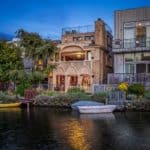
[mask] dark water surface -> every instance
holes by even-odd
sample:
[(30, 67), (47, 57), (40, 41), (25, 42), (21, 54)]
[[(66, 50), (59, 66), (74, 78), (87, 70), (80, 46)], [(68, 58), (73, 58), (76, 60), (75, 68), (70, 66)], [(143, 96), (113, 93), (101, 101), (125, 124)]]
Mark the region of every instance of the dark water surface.
[(52, 110), (49, 108), (32, 108), (28, 113), (26, 109), (14, 108), (16, 109), (0, 109), (0, 150), (150, 150), (150, 112), (134, 112), (122, 113), (108, 114), (86, 115), (81, 115), (65, 110)]

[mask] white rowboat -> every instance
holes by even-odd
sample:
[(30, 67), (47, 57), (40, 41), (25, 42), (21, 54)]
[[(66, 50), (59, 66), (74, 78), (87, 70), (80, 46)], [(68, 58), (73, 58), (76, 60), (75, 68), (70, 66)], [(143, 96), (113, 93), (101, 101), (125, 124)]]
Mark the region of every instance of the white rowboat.
[(80, 113), (109, 113), (113, 112), (116, 108), (116, 105), (103, 105), (101, 106), (77, 106)]

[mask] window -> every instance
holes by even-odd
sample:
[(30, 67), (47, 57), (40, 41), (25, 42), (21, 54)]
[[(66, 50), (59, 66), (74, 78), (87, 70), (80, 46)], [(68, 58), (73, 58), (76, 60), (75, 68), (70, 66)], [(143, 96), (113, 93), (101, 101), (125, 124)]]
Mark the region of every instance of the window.
[(134, 64), (127, 64), (129, 63), (125, 64), (125, 73), (134, 73)]
[(139, 24), (136, 28), (136, 46), (139, 47), (145, 47), (146, 45), (146, 27), (145, 26), (141, 26), (143, 25), (139, 23)]
[(135, 35), (135, 28), (124, 28), (124, 48), (128, 48), (135, 47), (135, 41), (134, 43)]
[(146, 73), (146, 64), (138, 64), (137, 63), (136, 68), (137, 73)]
[(125, 54), (124, 58), (125, 60), (125, 62), (129, 62), (130, 60), (130, 62), (134, 60), (134, 54)]
[(146, 39), (147, 38), (146, 42), (146, 46), (149, 47), (150, 47), (150, 26), (147, 26), (146, 29), (146, 37), (147, 35)]
[(148, 64), (148, 73), (150, 73), (150, 64)]
[(70, 86), (77, 86), (78, 81), (78, 77), (76, 76), (70, 76)]
[(87, 60), (91, 60), (92, 55), (90, 50), (89, 52), (88, 50), (87, 55)]
[(82, 39), (82, 37), (73, 37), (73, 41), (81, 41)]
[(90, 40), (94, 40), (94, 37), (92, 36), (85, 36), (85, 40), (88, 40), (86, 41)]

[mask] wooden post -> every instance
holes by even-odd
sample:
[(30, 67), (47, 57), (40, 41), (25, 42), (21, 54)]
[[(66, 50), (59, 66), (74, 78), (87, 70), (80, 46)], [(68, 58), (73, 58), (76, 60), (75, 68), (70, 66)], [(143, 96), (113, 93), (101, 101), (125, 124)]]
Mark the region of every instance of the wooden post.
[(30, 106), (29, 102), (27, 102), (27, 112), (29, 112), (29, 108)]

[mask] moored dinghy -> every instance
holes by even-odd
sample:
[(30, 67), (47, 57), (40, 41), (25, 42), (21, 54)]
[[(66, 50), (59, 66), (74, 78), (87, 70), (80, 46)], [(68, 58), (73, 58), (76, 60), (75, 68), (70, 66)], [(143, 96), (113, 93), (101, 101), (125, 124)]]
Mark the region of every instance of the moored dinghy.
[(73, 110), (78, 110), (78, 107), (81, 106), (101, 106), (105, 104), (103, 103), (95, 102), (95, 101), (81, 100), (83, 101), (79, 101), (72, 104), (71, 107)]
[(80, 113), (111, 113), (116, 109), (116, 105), (103, 105), (101, 106), (78, 106), (78, 109)]
[(20, 107), (21, 105), (21, 103), (20, 102), (16, 102), (14, 103), (2, 103), (0, 104), (0, 108), (7, 108)]

